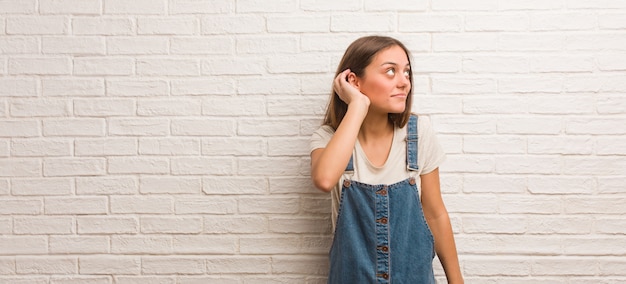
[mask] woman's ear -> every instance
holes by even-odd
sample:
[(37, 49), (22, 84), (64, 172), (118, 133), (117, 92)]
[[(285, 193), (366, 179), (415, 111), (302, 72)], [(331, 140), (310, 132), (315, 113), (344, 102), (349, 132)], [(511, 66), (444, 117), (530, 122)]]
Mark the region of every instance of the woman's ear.
[(346, 78), (349, 83), (356, 88), (359, 89), (360, 85), (360, 81), (358, 77), (357, 77), (355, 73), (351, 72), (350, 72)]

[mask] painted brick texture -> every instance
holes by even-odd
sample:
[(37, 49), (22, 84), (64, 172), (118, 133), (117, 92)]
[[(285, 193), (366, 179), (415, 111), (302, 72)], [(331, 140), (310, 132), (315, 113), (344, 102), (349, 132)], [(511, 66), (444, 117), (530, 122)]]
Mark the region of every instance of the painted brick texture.
[[(605, 0), (497, 1), (426, 0), (385, 2), (370, 0), (326, 1), (296, 0), (263, 1), (247, 0), (0, 0), (0, 283), (238, 283), (325, 283), (328, 250), (331, 244), (329, 196), (314, 189), (309, 180), (308, 138), (321, 122), (336, 65), (350, 41), (367, 34), (391, 35), (405, 42), (412, 52), (416, 112), (430, 116), (448, 157), (441, 168), (442, 190), (452, 221), (466, 283), (626, 283), (626, 59), (626, 2)], [(445, 283), (442, 269), (435, 260), (439, 283)]]

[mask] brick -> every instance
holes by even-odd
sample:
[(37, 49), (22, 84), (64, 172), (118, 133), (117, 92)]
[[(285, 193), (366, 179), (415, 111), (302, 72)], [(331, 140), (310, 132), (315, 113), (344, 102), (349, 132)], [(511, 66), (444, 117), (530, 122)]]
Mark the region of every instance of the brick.
[(69, 119), (47, 119), (43, 121), (43, 132), (44, 136), (52, 137), (59, 136), (90, 137), (105, 136), (106, 123), (104, 119), (88, 118), (71, 118)]
[[(310, 177), (269, 177), (269, 189), (271, 194), (278, 193), (308, 193), (306, 194), (314, 193), (318, 193), (317, 189), (313, 187)], [(304, 204), (301, 206), (308, 206), (311, 204)], [(322, 211), (325, 213), (331, 211)], [(321, 207), (319, 210), (323, 210)], [(330, 205), (330, 203), (327, 204)]]
[(42, 37), (42, 52), (45, 54), (61, 54), (84, 55), (101, 55), (105, 54), (105, 43), (104, 38), (98, 37), (79, 36), (75, 37)]
[(539, 0), (517, 0), (519, 1), (514, 1), (498, 2), (498, 10), (558, 10), (562, 8), (566, 7), (565, 0), (557, 0), (548, 2)]
[(9, 17), (6, 21), (6, 30), (7, 34), (30, 35), (59, 35), (68, 33), (70, 22), (69, 18), (61, 16), (25, 16), (23, 17)]
[(0, 278), (0, 283), (5, 284), (48, 284), (49, 277), (45, 276), (37, 277), (31, 276), (27, 276), (29, 277), (10, 277)]
[(227, 119), (193, 119), (172, 119), (171, 125), (172, 133), (173, 135), (184, 136), (231, 136), (235, 134), (235, 126), (234, 121)]
[(108, 159), (108, 173), (113, 174), (165, 174), (170, 172), (170, 163), (168, 159), (162, 158), (140, 157), (115, 157)]
[(269, 217), (269, 230), (271, 233), (288, 234), (318, 234), (331, 233), (331, 221), (327, 218), (298, 218), (290, 217), (286, 218), (278, 217)]
[(237, 93), (244, 95), (263, 95), (261, 94), (269, 95), (288, 94), (292, 94), (294, 90), (300, 89), (300, 82), (295, 78), (292, 75), (291, 78), (274, 78), (270, 77), (262, 79), (254, 78), (244, 78), (240, 79), (237, 83)]
[(597, 64), (599, 69), (605, 71), (621, 71), (626, 70), (626, 56), (622, 53), (607, 53), (596, 56)]
[[(213, 75), (260, 75), (266, 72), (266, 60), (255, 58), (239, 58), (217, 59), (202, 61), (202, 74)], [(215, 52), (215, 49), (207, 49), (210, 50)]]
[(496, 80), (489, 78), (472, 78), (450, 77), (432, 77), (432, 94), (475, 94), (496, 93), (498, 88)]
[(598, 16), (598, 25), (600, 29), (615, 29), (617, 30), (626, 28), (626, 21), (624, 21), (624, 14), (622, 13), (617, 13), (613, 12), (611, 13), (600, 13)]
[(268, 156), (290, 156), (294, 157), (305, 156), (309, 154), (308, 146), (310, 142), (310, 138), (282, 138), (278, 139), (270, 138), (268, 141)]
[(136, 74), (142, 75), (182, 76), (196, 76), (200, 74), (200, 65), (198, 60), (192, 59), (167, 59), (138, 59), (136, 65)]
[(466, 153), (500, 153), (521, 154), (526, 152), (526, 139), (519, 137), (498, 135), (500, 136), (467, 136), (463, 137), (463, 152)]
[(497, 35), (489, 33), (466, 33), (462, 34), (452, 33), (440, 33), (438, 34), (434, 34), (432, 40), (432, 47), (434, 51), (441, 52), (466, 51), (491, 51), (496, 49), (498, 40)]
[(35, 157), (42, 156), (46, 157), (61, 156), (71, 156), (71, 140), (61, 139), (47, 139), (43, 140), (37, 139), (15, 139), (11, 141), (11, 155), (17, 157)]
[(38, 122), (34, 120), (0, 120), (0, 137), (22, 137), (26, 138), (39, 136), (41, 132), (40, 127)]
[(597, 237), (591, 238), (587, 236), (581, 236), (579, 237), (563, 238), (564, 245), (563, 252), (566, 255), (577, 255), (579, 256), (584, 255), (595, 256), (599, 255), (612, 256), (618, 256), (624, 253), (624, 239), (619, 237), (610, 236), (604, 237)]
[[(292, 55), (268, 58), (267, 68), (270, 73), (321, 73), (329, 70), (328, 59), (324, 56), (313, 54), (301, 54), (297, 55)], [(298, 64), (293, 64), (293, 62), (298, 62)]]
[(105, 236), (71, 236), (49, 236), (49, 252), (55, 254), (90, 254), (109, 253), (109, 237)]
[(165, 257), (143, 257), (141, 260), (141, 273), (146, 274), (183, 274), (187, 275), (200, 274), (204, 274), (207, 269), (204, 258), (188, 257), (173, 257), (169, 256)]
[(529, 107), (525, 98), (517, 97), (472, 97), (464, 99), (462, 104), (464, 113), (475, 114), (514, 114), (527, 113)]
[(496, 121), (488, 117), (463, 117), (463, 118), (452, 116), (448, 116), (446, 117), (433, 117), (432, 121), (433, 125), (436, 125), (436, 129), (438, 133), (449, 134), (491, 134), (496, 132)]
[(106, 92), (108, 96), (133, 97), (158, 96), (164, 96), (168, 94), (168, 83), (164, 80), (115, 80), (111, 79), (106, 81)]
[[(243, 197), (239, 199), (239, 213), (250, 214), (256, 213), (265, 214), (293, 214), (299, 212), (299, 207), (300, 201), (296, 198), (283, 197), (265, 198), (258, 197), (254, 198), (249, 198)], [(282, 205), (279, 207), (273, 206), (277, 203)]]
[(203, 179), (203, 192), (210, 195), (218, 195), (223, 194), (227, 195), (238, 194), (268, 194), (268, 186), (265, 178), (257, 177), (208, 177)]
[(564, 35), (556, 33), (503, 33), (498, 36), (497, 45), (499, 50), (512, 51), (559, 51), (563, 49), (565, 45), (565, 39)]
[(101, 12), (101, 0), (89, 0), (85, 1), (67, 0), (44, 0), (39, 3), (39, 11), (43, 14), (60, 14), (99, 15)]
[(493, 171), (495, 164), (494, 159), (486, 156), (478, 155), (466, 155), (462, 156), (454, 155), (449, 155), (446, 160), (442, 167), (445, 171), (455, 173), (485, 173)]
[(278, 256), (272, 258), (272, 273), (289, 273), (311, 275), (325, 275), (327, 272), (329, 267), (327, 259), (323, 256)]
[[(196, 197), (192, 198), (186, 197), (180, 197), (175, 200), (175, 210), (176, 214), (219, 214), (217, 215), (232, 214), (237, 212), (237, 200), (231, 197), (219, 197), (215, 196), (211, 198), (202, 198)], [(197, 222), (195, 218), (192, 221)]]
[(392, 14), (382, 13), (371, 13), (366, 17), (362, 17), (362, 15), (356, 14), (336, 14), (331, 16), (330, 21), (330, 31), (333, 32), (386, 32), (390, 32), (396, 28), (396, 23), (395, 18)]
[(36, 80), (30, 79), (22, 79), (4, 78), (0, 78), (0, 97), (34, 97), (38, 95), (38, 84)]
[(213, 273), (226, 273), (239, 274), (246, 273), (267, 274), (271, 269), (271, 258), (264, 256), (238, 256), (234, 257), (214, 256), (210, 256), (206, 258), (207, 268), (208, 272)]
[(116, 195), (120, 194), (125, 195), (134, 194), (138, 192), (139, 182), (134, 177), (85, 177), (76, 179), (76, 194), (81, 195)]
[(98, 217), (91, 216), (87, 217), (77, 217), (77, 233), (80, 234), (135, 234), (139, 232), (139, 223), (137, 219), (132, 217)]
[(174, 175), (228, 175), (234, 173), (234, 160), (231, 158), (206, 157), (197, 158), (191, 157), (189, 158), (175, 158), (171, 160), (171, 173)]
[(620, 138), (605, 138), (599, 137), (596, 142), (596, 151), (597, 155), (626, 155), (626, 139)]
[(169, 17), (165, 18), (163, 17), (155, 18), (152, 17), (148, 18), (139, 18), (137, 24), (137, 33), (143, 35), (143, 34), (154, 35), (188, 35), (195, 34), (199, 28), (199, 23), (195, 17)]
[(8, 159), (0, 159), (0, 177), (40, 177), (42, 172), (42, 168), (41, 163), (38, 159), (24, 158), (19, 159), (13, 158)]
[(428, 8), (429, 4), (427, 0), (414, 1), (410, 1), (406, 0), (402, 1), (396, 1), (392, 3), (384, 4), (374, 0), (368, 0), (364, 2), (365, 6), (365, 10), (368, 11), (424, 11)]
[(57, 117), (70, 116), (72, 112), (71, 101), (67, 100), (45, 99), (27, 99), (23, 100), (17, 100), (10, 103), (9, 107), (11, 116), (16, 117)]
[(270, 136), (286, 136), (297, 135), (298, 127), (298, 121), (289, 119), (243, 119), (239, 121), (238, 128), (238, 134), (245, 136), (268, 136), (269, 134), (273, 134)]
[(109, 135), (120, 136), (164, 136), (169, 134), (169, 130), (170, 124), (168, 120), (160, 118), (123, 118), (115, 119), (108, 119), (108, 127)]
[(74, 140), (74, 154), (77, 156), (130, 156), (138, 154), (138, 148), (136, 140), (132, 138), (113, 138), (109, 137), (107, 138), (97, 138), (93, 139), (85, 138), (78, 138)]
[(7, 255), (12, 256), (26, 254), (34, 255), (37, 254), (47, 254), (47, 236), (0, 236), (0, 255)]
[(430, 55), (426, 56), (418, 55), (414, 55), (411, 62), (411, 70), (415, 73), (455, 73), (461, 70), (461, 57), (453, 55)]
[(350, 0), (338, 2), (329, 0), (304, 0), (300, 2), (300, 9), (306, 11), (359, 11), (362, 7), (362, 1)]
[(234, 97), (218, 97), (220, 98), (210, 97), (202, 100), (202, 114), (214, 116), (261, 116), (267, 113), (265, 99), (260, 96), (236, 96)]
[(626, 231), (624, 225), (626, 224), (624, 220), (611, 218), (612, 217), (603, 217), (598, 220), (595, 220), (594, 231), (598, 233), (605, 234), (624, 234)]
[(270, 237), (258, 236), (253, 236), (249, 237), (240, 237), (240, 249), (241, 253), (249, 255), (270, 254), (295, 254), (300, 253), (301, 241), (299, 238), (287, 237), (278, 237), (274, 236)]
[(521, 77), (509, 78), (502, 78), (498, 80), (498, 91), (501, 93), (558, 93), (562, 92), (564, 82), (562, 78), (555, 76), (544, 75), (546, 76)]
[(168, 236), (132, 236), (122, 235), (120, 236), (113, 236), (111, 239), (111, 252), (118, 254), (172, 254), (172, 238)]
[(330, 16), (319, 16), (315, 15), (309, 16), (297, 15), (299, 16), (271, 16), (267, 17), (266, 22), (268, 32), (275, 33), (311, 33), (328, 32), (330, 29)]
[(591, 15), (587, 13), (570, 13), (558, 14), (552, 13), (544, 14), (537, 13), (531, 15), (530, 21), (531, 25), (531, 30), (536, 31), (570, 30), (580, 31), (589, 30), (594, 30), (597, 26), (597, 20), (595, 15)]
[(258, 216), (222, 216), (212, 215), (212, 216), (203, 217), (204, 233), (217, 234), (259, 234), (267, 232), (268, 224), (266, 217)]
[(581, 137), (529, 137), (528, 142), (528, 153), (535, 154), (573, 154), (588, 155), (593, 152), (594, 142), (592, 138), (587, 136)]
[(132, 75), (134, 72), (134, 60), (129, 58), (85, 58), (74, 58), (74, 74), (79, 75)]
[(42, 92), (44, 96), (63, 96), (80, 97), (84, 96), (89, 97), (100, 96), (104, 96), (105, 92), (105, 87), (104, 80), (100, 79), (42, 79)]
[(78, 260), (74, 257), (59, 256), (59, 257), (46, 256), (42, 257), (16, 257), (16, 271), (20, 274), (75, 274), (78, 270)]
[(69, 58), (61, 57), (53, 57), (48, 57), (16, 58), (10, 58), (8, 64), (8, 73), (14, 75), (68, 75), (71, 73), (72, 65)]
[(78, 35), (107, 35), (112, 36), (127, 35), (131, 35), (135, 33), (135, 22), (129, 18), (106, 18), (78, 17), (72, 19), (72, 33)]
[(204, 255), (211, 254), (235, 254), (237, 251), (238, 239), (233, 237), (223, 236), (190, 235), (179, 235), (173, 237), (173, 249), (174, 253), (183, 254), (200, 254)]
[(524, 177), (519, 177), (511, 175), (509, 176), (479, 175), (469, 175), (463, 178), (463, 192), (470, 193), (525, 193), (527, 186), (527, 179)]
[(0, 257), (0, 275), (6, 275), (15, 274), (15, 260), (14, 258), (10, 258)]
[(37, 7), (36, 0), (9, 0), (0, 2), (0, 10), (4, 14), (31, 14), (35, 12)]
[[(562, 253), (563, 240), (561, 237), (537, 236), (510, 235), (505, 237), (501, 236), (495, 236), (461, 237), (457, 238), (458, 247), (460, 248), (461, 254), (468, 253), (491, 254), (497, 254), (498, 250), (502, 254), (535, 255), (554, 255)], [(534, 243), (534, 246), (529, 246), (528, 243)]]
[[(178, 277), (178, 282), (176, 283), (183, 284), (196, 284), (209, 283), (232, 284), (236, 284), (240, 283), (239, 277), (219, 276), (185, 276), (181, 277)], [(258, 283), (257, 281), (253, 283)]]
[(614, 177), (599, 177), (597, 178), (598, 184), (598, 192), (603, 194), (620, 193), (622, 192), (623, 188), (623, 183), (624, 177), (616, 176), (612, 176)]
[(563, 128), (563, 123), (560, 118), (556, 117), (537, 118), (531, 117), (513, 117), (505, 119), (499, 119), (496, 124), (498, 133), (511, 134), (559, 134)]
[[(298, 40), (293, 35), (279, 35), (266, 36), (260, 35), (250, 35), (238, 37), (236, 41), (236, 50), (237, 54), (255, 54), (278, 53), (295, 53), (299, 51), (299, 47)], [(304, 46), (308, 46), (310, 44), (301, 44)]]
[(110, 198), (110, 212), (116, 214), (166, 214), (174, 212), (174, 208), (172, 198), (168, 197), (152, 197), (124, 196), (116, 196)]
[(50, 284), (77, 284), (81, 283), (88, 284), (108, 284), (112, 283), (111, 277), (107, 276), (96, 277), (90, 276), (60, 276), (62, 277), (56, 276), (58, 277), (51, 277)]
[(45, 213), (48, 215), (83, 214), (105, 214), (108, 210), (108, 201), (106, 197), (47, 197), (44, 199), (45, 207)]
[(561, 172), (563, 168), (562, 161), (553, 156), (504, 156), (496, 158), (495, 169), (496, 173), (515, 174), (557, 174)]
[(491, 10), (495, 10), (498, 6), (498, 1), (492, 0), (484, 0), (476, 1), (475, 3), (471, 4), (464, 1), (458, 0), (442, 0), (432, 4), (431, 9), (435, 11), (456, 11), (460, 10), (465, 11), (474, 11)]
[(285, 0), (275, 1), (271, 3), (267, 3), (262, 1), (254, 0), (242, 0), (244, 1), (237, 2), (236, 9), (238, 12), (243, 13), (267, 12), (268, 13), (285, 13), (296, 12), (298, 7), (297, 2), (292, 0)]
[[(203, 54), (217, 54), (221, 55), (232, 54), (235, 49), (235, 40), (230, 37), (217, 36), (201, 37), (196, 36), (192, 37), (177, 36), (171, 38), (170, 50), (172, 54), (190, 54), (194, 55)], [(202, 74), (206, 73), (204, 70)]]
[(135, 114), (135, 104), (134, 100), (128, 99), (74, 99), (74, 114), (78, 116), (99, 117), (124, 116), (131, 116)]
[[(0, 220), (0, 234), (7, 235), (12, 234), (13, 232), (13, 222), (11, 217), (1, 217)], [(3, 266), (6, 264), (3, 260), (4, 259), (0, 258), (0, 275), (4, 273), (2, 273), (7, 267)]]
[(161, 15), (167, 13), (167, 0), (139, 0), (131, 2), (126, 1), (122, 0), (107, 0), (106, 5), (104, 5), (104, 14), (136, 14), (143, 15), (147, 14), (154, 15)]
[(183, 95), (230, 95), (235, 94), (235, 84), (231, 79), (225, 78), (212, 78), (208, 79), (200, 79), (172, 80), (171, 85), (171, 94), (176, 96)]
[(69, 217), (21, 217), (19, 218), (14, 218), (14, 226), (13, 230), (16, 235), (59, 235), (74, 234), (74, 223), (73, 218)]
[[(202, 230), (202, 219), (198, 217), (141, 217), (141, 232), (145, 234), (187, 234), (200, 233)], [(179, 213), (177, 209), (177, 213)]]
[(530, 69), (528, 58), (520, 56), (504, 56), (482, 55), (476, 56), (465, 56), (462, 61), (463, 71), (471, 73), (528, 73)]
[(526, 233), (535, 234), (553, 235), (556, 234), (590, 234), (594, 225), (594, 219), (587, 217), (570, 217), (548, 216), (542, 216), (538, 217), (531, 217), (527, 218), (528, 229)]
[(105, 175), (105, 160), (98, 158), (50, 158), (43, 161), (43, 172), (44, 176), (49, 177), (78, 176)]
[(174, 0), (169, 2), (170, 14), (195, 14), (199, 13), (204, 14), (214, 13), (219, 14), (233, 12), (235, 11), (235, 5), (232, 1), (226, 0), (222, 0), (207, 2), (203, 1), (189, 0)]
[(531, 72), (541, 73), (554, 72), (591, 72), (595, 67), (593, 58), (589, 57), (571, 56), (554, 56), (546, 57), (542, 56), (540, 57), (535, 57), (531, 58), (530, 63), (530, 68)]
[(509, 32), (516, 31), (528, 31), (531, 22), (528, 16), (524, 14), (482, 14), (480, 15), (469, 15), (465, 16), (464, 26), (466, 31), (470, 31), (473, 32), (478, 31), (482, 32), (487, 31), (505, 31)]
[(611, 50), (624, 50), (621, 47), (626, 41), (624, 38), (617, 33), (584, 33), (580, 32), (575, 34), (569, 35), (565, 38), (565, 49), (568, 50), (580, 51), (581, 50), (593, 50), (595, 51), (600, 50), (604, 51)]
[(3, 54), (28, 54), (39, 53), (39, 40), (35, 37), (25, 37), (14, 36), (10, 37), (0, 38), (0, 51)]
[(464, 233), (473, 234), (477, 233), (498, 234), (522, 234), (526, 232), (527, 223), (525, 217), (489, 217), (482, 216), (478, 217), (462, 217), (463, 231)]
[(200, 100), (191, 98), (191, 99), (178, 98), (176, 99), (138, 100), (137, 105), (137, 114), (141, 116), (196, 116), (201, 114), (201, 107)]
[(523, 258), (499, 257), (491, 257), (486, 259), (473, 259), (468, 261), (467, 266), (472, 268), (474, 272), (467, 273), (470, 275), (493, 276), (503, 275), (508, 276), (522, 276), (530, 274), (531, 270), (531, 260)]
[(102, 255), (98, 256), (83, 256), (79, 257), (80, 274), (88, 274), (97, 275), (104, 274), (127, 275), (139, 274), (141, 270), (141, 260), (139, 257), (129, 256), (115, 256)]
[(198, 139), (188, 138), (149, 138), (143, 139), (143, 138), (139, 140), (139, 148), (138, 153), (142, 155), (154, 155), (179, 156), (196, 155), (200, 154), (201, 143)]
[(323, 97), (312, 97), (290, 98), (280, 97), (276, 96), (275, 98), (268, 98), (267, 105), (267, 113), (273, 116), (280, 115), (295, 115), (299, 114), (306, 115), (304, 114), (315, 115), (323, 115), (325, 111), (323, 106), (325, 106), (327, 99)]
[(266, 29), (266, 23), (264, 18), (259, 15), (251, 14), (247, 14), (243, 15), (206, 15), (201, 18), (201, 34), (255, 34), (264, 33)]
[(200, 178), (188, 177), (142, 177), (140, 180), (140, 192), (144, 194), (192, 194), (202, 192), (202, 182)]
[(500, 198), (501, 205), (499, 209), (501, 214), (557, 214), (561, 212), (563, 207), (560, 197), (556, 196), (555, 197), (549, 196), (505, 196)]
[(626, 125), (622, 119), (618, 118), (572, 118), (565, 122), (565, 129), (566, 133), (571, 134), (586, 134), (607, 135), (626, 134)]
[[(130, 36), (126, 37), (118, 36), (116, 37), (107, 37), (106, 41), (107, 49), (107, 54), (114, 55), (160, 55), (167, 54), (168, 50), (168, 42), (167, 38), (161, 37), (152, 37), (148, 36), (134, 37)], [(104, 33), (104, 31), (100, 31), (100, 33)], [(155, 83), (159, 81), (151, 81)], [(89, 31), (92, 32), (99, 32), (97, 31)]]

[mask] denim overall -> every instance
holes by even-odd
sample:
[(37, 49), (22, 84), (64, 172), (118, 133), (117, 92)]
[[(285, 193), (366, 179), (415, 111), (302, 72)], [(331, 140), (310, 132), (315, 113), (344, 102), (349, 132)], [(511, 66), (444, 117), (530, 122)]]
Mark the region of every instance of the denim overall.
[[(419, 191), (415, 178), (412, 177), (391, 185), (369, 185), (345, 178), (341, 191), (340, 205), (333, 242), (330, 253), (330, 268), (328, 284), (366, 284), (370, 283), (425, 284), (435, 283), (432, 264), (435, 253), (433, 236), (426, 222), (421, 205)], [(408, 124), (407, 149), (407, 167), (409, 171), (417, 171), (417, 116), (411, 116)], [(352, 157), (346, 169), (347, 175), (354, 172)]]

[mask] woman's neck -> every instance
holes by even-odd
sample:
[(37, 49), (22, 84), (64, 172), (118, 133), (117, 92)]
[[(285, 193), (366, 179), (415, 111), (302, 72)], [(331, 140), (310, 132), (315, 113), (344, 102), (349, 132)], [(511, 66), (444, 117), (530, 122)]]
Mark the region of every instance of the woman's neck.
[(375, 115), (373, 114), (368, 114), (364, 120), (361, 126), (358, 137), (362, 143), (366, 143), (369, 141), (374, 141), (378, 139), (384, 139), (393, 133), (394, 129), (393, 124), (389, 121), (388, 114)]

